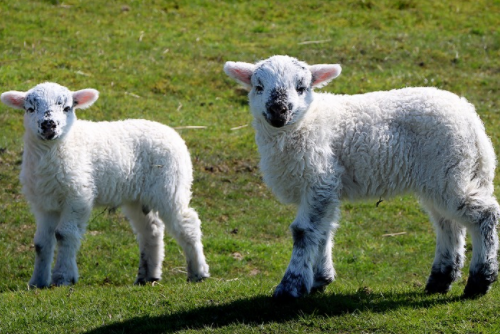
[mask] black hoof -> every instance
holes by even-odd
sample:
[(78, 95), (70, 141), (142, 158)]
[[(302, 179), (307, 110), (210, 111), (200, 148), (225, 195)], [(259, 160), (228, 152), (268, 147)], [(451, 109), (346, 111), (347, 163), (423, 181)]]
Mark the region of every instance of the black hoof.
[(425, 293), (430, 294), (437, 294), (435, 293), (445, 294), (449, 292), (451, 288), (451, 282), (442, 281), (438, 280), (435, 279), (431, 276), (428, 281), (425, 288)]
[(286, 290), (283, 287), (282, 289), (281, 285), (277, 287), (272, 296), (273, 298), (274, 299), (278, 301), (286, 301), (295, 300), (301, 296), (297, 295), (296, 295), (290, 291)]
[(313, 286), (311, 290), (311, 294), (316, 293), (323, 293), (328, 285), (335, 280), (331, 277), (315, 277)]
[(426, 294), (434, 294), (439, 293), (443, 294), (447, 293), (451, 289), (451, 285), (454, 280), (459, 276), (459, 272), (452, 269), (453, 268), (448, 268), (447, 272), (435, 271), (433, 270), (427, 281), (425, 289)]
[(477, 272), (471, 273), (468, 279), (466, 286), (464, 290), (464, 298), (476, 298), (486, 294), (490, 290), (491, 284), (497, 280), (497, 275), (498, 275), (496, 271), (488, 273), (486, 270), (478, 270)]
[(201, 282), (210, 277), (211, 276), (205, 276), (198, 275), (190, 277), (187, 278), (187, 282), (195, 282), (193, 283)]
[(273, 294), (273, 298), (279, 300), (289, 300), (296, 299), (308, 294), (308, 291), (303, 283), (292, 284), (291, 282), (282, 281), (275, 290)]
[(493, 282), (483, 275), (479, 275), (475, 274), (470, 276), (465, 287), (463, 296), (466, 298), (477, 298), (482, 296), (486, 294), (489, 290)]
[(160, 281), (160, 278), (151, 278), (147, 279), (143, 278), (137, 278), (135, 282), (134, 281), (134, 285), (146, 285), (147, 282), (155, 282)]

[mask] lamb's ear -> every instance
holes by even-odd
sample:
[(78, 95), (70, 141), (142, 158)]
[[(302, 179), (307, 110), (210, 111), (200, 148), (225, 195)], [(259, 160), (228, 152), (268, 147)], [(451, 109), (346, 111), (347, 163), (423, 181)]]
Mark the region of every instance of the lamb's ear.
[(97, 100), (99, 96), (99, 92), (97, 90), (93, 89), (85, 89), (77, 91), (76, 91), (72, 93), (73, 98), (74, 108), (77, 109), (79, 108), (82, 109), (89, 107)]
[(24, 109), (25, 98), (26, 96), (26, 92), (14, 91), (9, 91), (1, 94), (0, 98), (3, 103), (13, 108), (18, 109)]
[(253, 64), (242, 62), (236, 62), (228, 61), (224, 66), (224, 71), (227, 75), (243, 85), (246, 89), (251, 90), (251, 77), (255, 69), (255, 65)]
[(312, 87), (317, 87), (319, 88), (324, 86), (328, 83), (335, 78), (340, 75), (341, 71), (341, 66), (337, 64), (320, 64), (316, 65), (308, 66), (312, 74), (313, 79), (312, 80)]

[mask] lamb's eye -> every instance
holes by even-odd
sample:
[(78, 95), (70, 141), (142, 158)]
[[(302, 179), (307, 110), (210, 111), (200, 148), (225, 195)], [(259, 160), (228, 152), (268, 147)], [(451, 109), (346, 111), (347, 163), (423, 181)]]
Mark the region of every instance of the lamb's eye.
[(255, 90), (258, 94), (259, 93), (263, 92), (264, 88), (262, 85), (257, 85), (255, 86)]
[(26, 107), (26, 112), (31, 113), (33, 113), (35, 111), (33, 107), (28, 107), (27, 109)]
[(304, 86), (300, 86), (296, 88), (296, 90), (299, 94), (300, 95), (301, 95), (308, 89)]
[(68, 112), (72, 109), (71, 108), (70, 106), (66, 106), (63, 110), (65, 111), (63, 112)]

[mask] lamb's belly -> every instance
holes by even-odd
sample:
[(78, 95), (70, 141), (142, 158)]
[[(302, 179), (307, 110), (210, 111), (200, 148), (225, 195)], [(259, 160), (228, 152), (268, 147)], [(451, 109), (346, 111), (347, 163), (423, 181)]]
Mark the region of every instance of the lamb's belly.
[(98, 189), (97, 195), (94, 200), (94, 206), (106, 206), (111, 208), (115, 208), (120, 206), (124, 203), (134, 201), (134, 200), (127, 190), (129, 190), (119, 186), (115, 185), (110, 184), (106, 189)]
[(372, 170), (368, 171), (360, 172), (348, 168), (343, 175), (342, 180), (342, 197), (347, 199), (354, 200), (367, 199), (385, 197), (385, 198), (412, 191), (412, 178), (410, 174), (401, 169), (396, 168), (392, 173), (385, 173), (388, 171), (383, 168), (374, 168), (372, 164)]

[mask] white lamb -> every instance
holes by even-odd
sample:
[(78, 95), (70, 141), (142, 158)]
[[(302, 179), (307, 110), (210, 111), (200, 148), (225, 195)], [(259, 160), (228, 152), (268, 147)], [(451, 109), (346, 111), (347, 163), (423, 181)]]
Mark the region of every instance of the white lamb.
[(338, 65), (310, 65), (287, 56), (275, 56), (254, 64), (239, 62), (226, 62), (224, 69), (227, 74), (248, 88), (250, 108), (253, 114), (256, 140), (261, 157), (260, 165), (265, 181), (282, 202), (298, 205), (298, 214), (291, 226), (294, 242), (291, 261), (281, 282), (274, 292), (274, 297), (298, 297), (324, 287), (334, 279), (335, 273), (331, 259), (332, 237), (338, 223), (340, 200), (348, 199), (380, 198), (408, 192), (417, 194), (434, 224), (437, 235), (435, 258), (426, 287), (427, 293), (445, 293), (459, 276), (464, 263), (465, 227), (472, 236), (473, 250), (470, 273), (463, 295), (470, 297), (485, 294), (497, 278), (498, 268), (497, 258), (498, 240), (496, 229), (500, 208), (493, 194), (493, 180), (496, 160), (493, 148), (482, 123), (471, 104), (452, 93), (432, 88), (409, 88), (351, 96), (313, 93), (313, 88), (322, 86), (339, 75), (342, 68)]
[[(113, 208), (121, 206), (136, 233), (140, 249), (140, 262), (136, 284), (160, 280), (164, 251), (164, 225), (181, 246), (187, 259), (188, 280), (197, 281), (209, 276), (201, 241), (201, 223), (196, 212), (189, 205), (191, 196), (192, 166), (188, 150), (183, 140), (173, 129), (161, 124), (144, 120), (130, 120), (114, 122), (93, 122), (76, 120), (75, 109), (89, 107), (98, 99), (98, 90), (86, 89), (73, 92), (55, 83), (42, 83), (26, 92), (11, 91), (1, 94), (2, 103), (17, 109), (25, 109), (24, 122), (25, 127), (23, 160), (20, 178), (23, 186), (23, 192), (29, 202), (36, 219), (37, 228), (34, 240), (36, 254), (34, 272), (29, 284), (36, 287), (46, 287), (52, 284), (57, 286), (75, 283), (78, 278), (76, 254), (93, 207), (99, 205)], [(56, 240), (58, 245), (57, 258), (51, 276), (51, 268)]]

